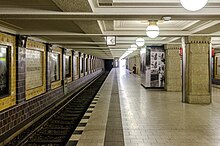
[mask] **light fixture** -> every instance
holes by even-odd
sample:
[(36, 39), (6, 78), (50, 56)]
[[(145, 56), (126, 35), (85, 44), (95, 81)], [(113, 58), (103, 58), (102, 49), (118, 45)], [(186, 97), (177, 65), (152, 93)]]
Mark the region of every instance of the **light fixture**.
[(136, 45), (140, 47), (141, 47), (145, 44), (145, 40), (142, 38), (137, 38), (136, 41)]
[[(126, 57), (134, 51), (134, 50), (131, 49), (131, 48), (127, 48), (129, 49), (119, 58), (122, 59)], [(137, 46), (136, 45), (136, 47), (137, 47)]]
[(169, 21), (173, 18), (170, 16), (164, 16), (163, 15), (162, 20), (167, 21)]
[(147, 28), (146, 29), (146, 33), (148, 37), (152, 38), (156, 38), (159, 34), (159, 27), (157, 25), (157, 21), (149, 21), (149, 24)]
[(126, 53), (130, 54), (130, 53), (134, 52), (131, 50), (127, 50)]
[(131, 50), (134, 50), (132, 51), (137, 50), (137, 45), (133, 44), (131, 46)]
[(182, 5), (186, 10), (193, 11), (197, 11), (201, 9), (207, 4), (208, 0), (180, 0), (180, 1)]
[(128, 48), (128, 51), (133, 51), (132, 48)]

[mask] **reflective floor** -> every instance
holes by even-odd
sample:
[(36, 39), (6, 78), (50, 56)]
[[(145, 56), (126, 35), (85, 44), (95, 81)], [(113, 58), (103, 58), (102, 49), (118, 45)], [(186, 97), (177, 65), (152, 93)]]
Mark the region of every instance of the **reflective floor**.
[(129, 73), (123, 69), (118, 69), (117, 72), (119, 89), (119, 93), (121, 108), (121, 112), (125, 145), (128, 146), (172, 146), (220, 146), (220, 89), (213, 88), (213, 103), (209, 105), (205, 105), (187, 104), (181, 102), (181, 93), (177, 92), (170, 92), (154, 90), (144, 89), (140, 84), (140, 77)]

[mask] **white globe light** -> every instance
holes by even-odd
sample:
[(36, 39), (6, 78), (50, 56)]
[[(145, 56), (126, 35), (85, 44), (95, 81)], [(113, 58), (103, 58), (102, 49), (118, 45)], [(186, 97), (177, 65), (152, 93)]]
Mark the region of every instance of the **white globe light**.
[(180, 1), (182, 5), (186, 10), (193, 11), (197, 11), (201, 9), (207, 4), (208, 0), (180, 0)]
[(129, 54), (133, 52), (132, 50), (128, 50), (127, 49), (126, 54), (128, 53)]
[(136, 41), (137, 46), (141, 47), (145, 44), (145, 40), (142, 38), (137, 38)]
[(146, 33), (148, 37), (152, 38), (156, 38), (159, 34), (159, 27), (156, 25), (149, 25), (146, 30)]
[(133, 44), (131, 46), (132, 51), (133, 50), (137, 50), (137, 45)]

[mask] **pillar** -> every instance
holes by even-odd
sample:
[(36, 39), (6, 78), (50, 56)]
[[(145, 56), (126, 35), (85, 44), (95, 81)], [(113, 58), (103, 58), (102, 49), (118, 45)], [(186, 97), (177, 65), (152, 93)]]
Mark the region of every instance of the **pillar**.
[(50, 63), (50, 54), (52, 51), (52, 45), (51, 44), (47, 44), (46, 47), (46, 52), (47, 50), (46, 55), (46, 91), (49, 91), (51, 88), (51, 78)]
[(65, 95), (68, 93), (68, 86), (67, 88), (68, 81), (66, 77), (66, 57), (67, 49), (63, 48), (62, 49), (62, 59), (63, 57), (62, 64), (62, 79), (63, 91)]
[(182, 89), (182, 80), (181, 73), (182, 75), (181, 66), (181, 57), (179, 53), (179, 51), (181, 47), (181, 45), (175, 44), (169, 44), (165, 45), (165, 79), (165, 89), (168, 91), (176, 92), (180, 92)]
[(185, 101), (188, 103), (207, 104), (211, 103), (211, 90), (210, 85), (211, 87), (210, 80), (211, 80), (210, 75), (210, 46), (211, 38), (206, 36), (189, 36), (185, 38), (186, 61), (185, 62)]
[(75, 63), (78, 63), (76, 62), (75, 62), (74, 55), (75, 57), (75, 52), (76, 51), (72, 50), (72, 81), (76, 80), (75, 79), (75, 70), (74, 72), (75, 68)]
[(16, 100), (17, 104), (25, 102), (25, 73), (26, 65), (25, 61), (26, 55), (25, 56), (26, 50), (26, 46), (27, 36), (23, 36), (17, 35), (16, 38), (17, 49), (16, 50), (16, 70), (17, 74), (16, 79), (17, 77), (16, 88), (16, 93), (17, 95)]

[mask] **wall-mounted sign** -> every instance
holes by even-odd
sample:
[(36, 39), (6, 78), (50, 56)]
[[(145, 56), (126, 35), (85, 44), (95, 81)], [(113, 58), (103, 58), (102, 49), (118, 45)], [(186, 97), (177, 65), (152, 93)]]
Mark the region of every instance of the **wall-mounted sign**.
[(106, 39), (106, 44), (109, 46), (115, 46), (116, 44), (116, 36), (107, 36)]

